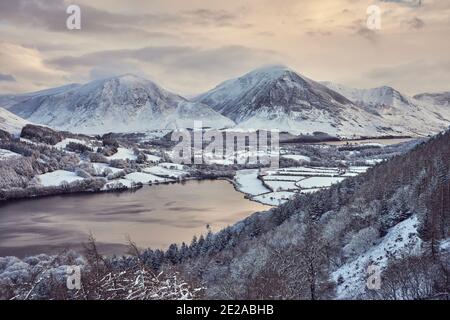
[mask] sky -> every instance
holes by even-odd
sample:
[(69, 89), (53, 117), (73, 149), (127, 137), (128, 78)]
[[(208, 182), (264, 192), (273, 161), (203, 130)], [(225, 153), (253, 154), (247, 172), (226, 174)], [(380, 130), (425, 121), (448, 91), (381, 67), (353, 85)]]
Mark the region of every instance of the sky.
[[(130, 73), (151, 79), (167, 89), (187, 96), (191, 96), (213, 88), (222, 81), (242, 75), (256, 68), (273, 64), (282, 64), (316, 81), (332, 81), (359, 88), (365, 88), (388, 85), (410, 95), (425, 92), (450, 91), (450, 0), (440, 0), (203, 0), (26, 0), (0, 0), (0, 94), (30, 92), (71, 83), (83, 83), (96, 79)], [(72, 4), (78, 5), (81, 11), (81, 30), (69, 30), (66, 25), (67, 7)], [(373, 4), (380, 9), (380, 29), (374, 30), (367, 27), (367, 10)]]

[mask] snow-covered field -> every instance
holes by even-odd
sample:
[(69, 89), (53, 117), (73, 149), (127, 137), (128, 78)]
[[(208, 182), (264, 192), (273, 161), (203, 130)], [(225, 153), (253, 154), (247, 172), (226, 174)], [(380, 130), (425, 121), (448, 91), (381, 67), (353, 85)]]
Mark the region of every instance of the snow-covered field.
[(278, 191), (276, 192), (271, 192), (259, 195), (252, 198), (254, 200), (268, 205), (277, 206), (287, 201), (293, 197), (296, 193), (297, 192)]
[(21, 157), (21, 155), (11, 151), (10, 150), (0, 149), (0, 160), (3, 160), (16, 157)]
[(167, 178), (178, 179), (185, 177), (188, 173), (186, 171), (177, 169), (170, 169), (166, 167), (180, 168), (175, 165), (173, 166), (165, 166), (160, 164), (160, 165), (149, 167), (143, 169), (143, 172)]
[(239, 191), (252, 196), (258, 195), (270, 192), (270, 190), (263, 185), (262, 181), (258, 179), (258, 175), (259, 169), (246, 169), (244, 170), (240, 170), (236, 172), (235, 181), (236, 187)]
[[(107, 182), (102, 189), (102, 191), (130, 189), (134, 188), (139, 184), (152, 184), (172, 182), (185, 178), (189, 173), (188, 171), (184, 170), (184, 166), (170, 163), (163, 163), (156, 166), (144, 168), (142, 172), (133, 172), (126, 175), (122, 178), (121, 177)], [(62, 170), (56, 170), (58, 171), (51, 172), (37, 176), (42, 186), (59, 186), (64, 182), (71, 183), (71, 182), (84, 179), (73, 172)], [(90, 173), (94, 176), (105, 176), (106, 173), (110, 173), (114, 174), (125, 170), (116, 168), (104, 163), (97, 163), (93, 162), (92, 165), (96, 173)], [(126, 156), (126, 152), (122, 151), (122, 155)]]
[(134, 172), (129, 174), (124, 177), (127, 180), (129, 180), (135, 183), (150, 184), (168, 182), (173, 181), (173, 180), (165, 178), (160, 177), (155, 175), (141, 172)]
[(241, 164), (245, 164), (247, 161), (251, 161), (256, 164), (257, 163), (262, 162), (267, 159), (268, 161), (270, 153), (264, 150), (254, 151), (244, 150), (242, 151), (238, 151), (231, 154), (223, 154), (225, 155), (210, 153), (204, 153), (203, 156), (205, 163), (209, 164), (228, 165), (232, 165), (235, 163)]
[(70, 183), (74, 181), (80, 180), (84, 179), (78, 176), (73, 172), (62, 170), (58, 170), (53, 172), (42, 174), (37, 176), (43, 186), (58, 186), (62, 184), (64, 182)]
[(122, 169), (112, 167), (107, 164), (103, 163), (98, 163), (92, 162), (94, 163), (91, 163), (95, 170), (98, 176), (103, 175), (106, 170), (111, 170), (112, 173), (116, 173), (122, 171)]
[(148, 154), (144, 154), (146, 155), (146, 159), (147, 161), (157, 163), (157, 162), (161, 161), (161, 157), (154, 155)]
[(133, 150), (121, 147), (119, 147), (117, 153), (109, 157), (106, 158), (109, 160), (128, 160), (126, 159), (132, 160), (136, 160), (137, 158), (137, 156), (135, 155)]
[(292, 160), (304, 162), (309, 162), (311, 161), (310, 157), (305, 156), (301, 155), (287, 154), (286, 155), (282, 155), (282, 158), (290, 159)]
[(294, 191), (298, 189), (298, 188), (295, 181), (289, 181), (271, 180), (264, 180), (266, 186), (267, 185), (271, 190), (276, 191)]
[(238, 190), (251, 196), (251, 199), (269, 205), (278, 205), (285, 202), (297, 193), (311, 193), (331, 186), (342, 181), (348, 177), (354, 176), (366, 171), (370, 167), (353, 167), (346, 169), (330, 167), (314, 167), (300, 166), (298, 167), (292, 167), (266, 170), (250, 169), (237, 171), (235, 178), (236, 186)]
[(333, 184), (338, 183), (344, 180), (346, 178), (332, 177), (310, 177), (303, 180), (296, 182), (296, 186), (303, 189), (318, 188), (322, 188), (331, 186)]

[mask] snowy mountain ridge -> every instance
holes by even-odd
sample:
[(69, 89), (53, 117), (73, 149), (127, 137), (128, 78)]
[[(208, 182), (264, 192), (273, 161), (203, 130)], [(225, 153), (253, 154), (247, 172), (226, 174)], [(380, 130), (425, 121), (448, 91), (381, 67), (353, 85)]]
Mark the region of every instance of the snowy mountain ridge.
[(127, 74), (121, 76), (92, 81), (84, 85), (71, 85), (14, 97), (9, 96), (0, 98), (0, 102), (10, 111), (19, 116), (36, 123), (47, 125), (59, 130), (66, 130), (81, 133), (98, 133), (144, 131), (156, 129), (170, 129), (192, 127), (194, 120), (202, 121), (204, 126), (218, 128), (233, 126), (233, 122), (204, 104), (191, 102), (184, 98), (160, 87), (152, 81), (136, 76)]
[(393, 132), (383, 129), (386, 125), (380, 121), (373, 121), (374, 116), (352, 103), (349, 99), (319, 83), (307, 78), (284, 66), (272, 66), (252, 71), (238, 78), (226, 81), (209, 91), (194, 98), (193, 101), (201, 102), (211, 106), (215, 110), (235, 121), (238, 128), (277, 129), (297, 134), (311, 134), (315, 132), (325, 132), (329, 134), (344, 137), (388, 134)]
[(285, 66), (274, 65), (254, 70), (240, 77), (225, 81), (214, 88), (189, 100), (177, 94), (165, 90), (152, 81), (130, 74), (93, 81), (83, 85), (74, 84), (27, 94), (0, 96), (0, 106), (29, 121), (62, 130), (93, 134), (112, 132), (131, 132), (181, 128), (192, 128), (194, 120), (202, 121), (204, 126), (213, 128), (262, 129), (276, 129), (293, 134), (313, 134), (319, 132), (342, 138), (393, 136), (426, 136), (447, 129), (450, 122), (450, 93), (426, 94), (410, 97), (391, 87), (385, 86), (369, 89), (358, 89), (331, 82), (317, 82), (306, 77)]
[(441, 92), (439, 93), (425, 93), (419, 94), (414, 96), (414, 99), (427, 103), (435, 104), (441, 106), (446, 107), (450, 106), (450, 92)]
[(419, 136), (433, 134), (447, 129), (450, 123), (450, 111), (433, 101), (423, 99), (419, 100), (414, 97), (410, 97), (391, 87), (385, 86), (367, 89), (358, 89), (331, 82), (321, 82), (328, 87), (346, 97), (359, 107), (373, 114), (380, 116), (388, 126), (398, 132), (402, 132), (407, 135)]

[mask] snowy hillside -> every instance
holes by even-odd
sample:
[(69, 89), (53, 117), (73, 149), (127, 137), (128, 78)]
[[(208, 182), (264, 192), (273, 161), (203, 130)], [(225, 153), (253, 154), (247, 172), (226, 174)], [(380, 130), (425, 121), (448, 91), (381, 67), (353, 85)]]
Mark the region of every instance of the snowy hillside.
[(59, 87), (52, 88), (35, 92), (20, 94), (15, 95), (13, 94), (4, 95), (0, 95), (0, 107), (8, 109), (15, 105), (22, 103), (27, 103), (25, 102), (31, 99), (37, 100), (36, 99), (44, 98), (47, 96), (56, 94), (64, 92), (77, 87), (82, 86), (79, 84), (70, 84)]
[(224, 115), (237, 122), (239, 127), (263, 129), (278, 129), (297, 134), (310, 134), (314, 132), (323, 132), (342, 137), (395, 135), (406, 134), (403, 128), (390, 127), (381, 115), (375, 114), (357, 106), (341, 94), (319, 83), (305, 77), (284, 66), (272, 66), (253, 71), (239, 78), (226, 81), (215, 88), (195, 98), (193, 100), (207, 104)]
[(223, 128), (234, 125), (232, 121), (219, 114), (206, 105), (190, 102), (180, 96), (167, 91), (163, 89), (151, 81), (132, 75), (126, 75), (107, 79), (97, 80), (84, 85), (72, 85), (15, 97), (9, 96), (0, 97), (0, 102), (12, 112), (35, 123), (42, 124), (61, 130), (67, 130), (82, 133), (124, 132), (143, 131), (154, 129), (167, 129), (193, 127), (194, 120), (203, 121), (203, 125), (207, 127)]
[(444, 92), (440, 93), (426, 93), (415, 95), (414, 98), (423, 102), (430, 103), (443, 106), (448, 107), (450, 106), (450, 92)]
[(8, 132), (15, 135), (18, 135), (23, 127), (27, 124), (30, 123), (25, 120), (21, 118), (2, 108), (0, 108), (0, 129)]
[(331, 82), (322, 82), (327, 87), (341, 94), (360, 107), (375, 115), (380, 116), (387, 125), (396, 131), (408, 135), (426, 135), (439, 132), (448, 128), (450, 121), (450, 110), (443, 108), (433, 100), (424, 98), (420, 100), (408, 96), (391, 87), (385, 86), (367, 89), (358, 89)]

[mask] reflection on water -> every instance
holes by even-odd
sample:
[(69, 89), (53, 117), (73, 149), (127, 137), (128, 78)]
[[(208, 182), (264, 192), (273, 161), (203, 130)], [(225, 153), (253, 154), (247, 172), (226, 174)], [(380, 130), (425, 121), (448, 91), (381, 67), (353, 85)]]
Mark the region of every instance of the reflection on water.
[(125, 246), (127, 235), (141, 247), (164, 248), (173, 243), (190, 242), (193, 236), (205, 233), (207, 223), (216, 231), (246, 217), (253, 212), (267, 210), (269, 207), (245, 199), (243, 195), (235, 190), (229, 182), (220, 180), (214, 181), (189, 181), (185, 183), (147, 187), (135, 192), (69, 195), (17, 201), (0, 205), (0, 256), (9, 255), (21, 256), (38, 253), (55, 253), (64, 248), (80, 248), (80, 244), (86, 241), (90, 231), (99, 243), (102, 253), (114, 253), (121, 254), (126, 252)]

